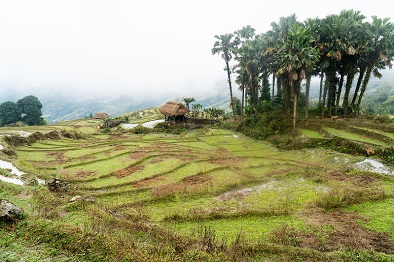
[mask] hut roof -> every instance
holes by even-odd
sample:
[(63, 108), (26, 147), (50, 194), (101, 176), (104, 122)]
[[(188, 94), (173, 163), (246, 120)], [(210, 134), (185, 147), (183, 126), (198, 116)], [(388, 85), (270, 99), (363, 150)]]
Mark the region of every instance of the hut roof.
[(187, 114), (189, 111), (189, 109), (185, 107), (182, 103), (178, 102), (169, 101), (165, 104), (159, 109), (160, 113), (161, 113), (166, 116), (181, 116)]
[(95, 114), (94, 114), (93, 118), (96, 119), (105, 119), (109, 118), (108, 114), (107, 114), (104, 112), (99, 112)]

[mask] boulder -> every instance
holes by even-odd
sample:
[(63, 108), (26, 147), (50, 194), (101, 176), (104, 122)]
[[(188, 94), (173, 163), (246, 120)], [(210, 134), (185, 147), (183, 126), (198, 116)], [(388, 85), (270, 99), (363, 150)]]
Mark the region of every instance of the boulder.
[(47, 181), (47, 186), (50, 191), (55, 192), (64, 192), (69, 190), (69, 187), (67, 186), (67, 182), (66, 182), (63, 180), (55, 178), (52, 178)]
[(7, 200), (2, 198), (1, 200), (0, 198), (0, 221), (2, 221), (11, 222), (15, 220), (23, 217), (23, 210), (19, 207), (13, 204)]

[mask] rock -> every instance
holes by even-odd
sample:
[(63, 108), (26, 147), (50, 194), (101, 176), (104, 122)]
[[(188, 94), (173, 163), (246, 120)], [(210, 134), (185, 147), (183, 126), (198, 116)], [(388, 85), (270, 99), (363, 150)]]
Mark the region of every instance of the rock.
[(72, 197), (69, 202), (81, 201), (88, 202), (92, 204), (96, 202), (96, 199), (92, 196), (81, 196), (77, 195), (77, 196)]
[(82, 197), (78, 195), (73, 197), (72, 197), (69, 202), (74, 202), (82, 198)]
[(55, 178), (52, 178), (47, 181), (47, 186), (50, 191), (55, 192), (64, 192), (69, 190), (69, 186), (68, 188), (67, 183), (68, 182), (64, 182), (66, 181)]
[(15, 220), (23, 217), (23, 210), (17, 206), (13, 204), (7, 200), (2, 198), (1, 200), (0, 198), (0, 221), (2, 221), (11, 222)]

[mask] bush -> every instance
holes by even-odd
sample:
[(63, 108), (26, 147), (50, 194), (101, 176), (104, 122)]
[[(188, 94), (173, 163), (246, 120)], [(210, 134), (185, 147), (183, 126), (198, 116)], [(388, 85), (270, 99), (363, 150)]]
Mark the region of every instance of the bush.
[(143, 126), (141, 125), (139, 125), (131, 129), (131, 133), (132, 132), (135, 134), (147, 134), (151, 132), (151, 129)]
[(268, 136), (276, 134), (282, 134), (289, 133), (292, 128), (292, 121), (291, 117), (287, 115), (283, 112), (273, 111), (252, 115), (245, 118), (236, 128), (236, 130), (246, 135), (255, 139), (266, 139)]

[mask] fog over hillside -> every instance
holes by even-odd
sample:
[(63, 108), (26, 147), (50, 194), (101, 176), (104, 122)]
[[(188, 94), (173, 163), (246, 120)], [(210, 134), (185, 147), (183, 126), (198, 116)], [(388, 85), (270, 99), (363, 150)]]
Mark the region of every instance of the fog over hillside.
[[(199, 92), (191, 91), (189, 94), (186, 88), (183, 93), (168, 92), (167, 95), (160, 94), (147, 96), (143, 95), (134, 95), (126, 92), (121, 94), (107, 92), (105, 93), (92, 93), (88, 94), (83, 92), (79, 95), (74, 93), (68, 93), (66, 89), (60, 91), (56, 89), (50, 92), (45, 90), (35, 89), (17, 90), (19, 89), (4, 89), (0, 90), (0, 103), (7, 101), (16, 101), (24, 96), (31, 95), (37, 96), (43, 105), (43, 116), (49, 122), (56, 122), (85, 117), (92, 113), (103, 111), (107, 112), (112, 117), (120, 116), (125, 113), (151, 107), (156, 107), (161, 105), (170, 100), (181, 101), (183, 97), (194, 97), (197, 103), (202, 104), (204, 108), (213, 106), (219, 107), (225, 110), (230, 110), (229, 103), (228, 87), (226, 85), (225, 75), (223, 75), (223, 81), (217, 84), (217, 90)], [(367, 92), (373, 92), (376, 87), (386, 83), (394, 86), (394, 70), (384, 70), (382, 79), (371, 77)], [(311, 86), (310, 99), (317, 99), (319, 95), (319, 91), (320, 77), (314, 77)], [(241, 94), (238, 90), (238, 86), (234, 84), (234, 95), (240, 98)]]

